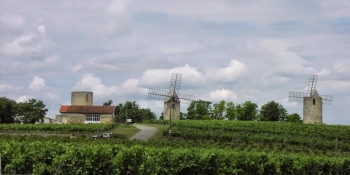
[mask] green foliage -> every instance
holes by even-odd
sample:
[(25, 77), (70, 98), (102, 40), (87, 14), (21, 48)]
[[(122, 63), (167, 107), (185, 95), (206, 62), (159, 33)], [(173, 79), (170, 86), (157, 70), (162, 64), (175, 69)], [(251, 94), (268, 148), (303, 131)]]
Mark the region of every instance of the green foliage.
[(252, 101), (247, 101), (241, 105), (240, 104), (236, 106), (235, 111), (235, 115), (237, 119), (237, 120), (241, 120), (245, 121), (250, 120), (255, 120), (258, 113), (258, 105), (255, 103), (250, 102)]
[(225, 113), (225, 118), (227, 118), (229, 120), (234, 120), (236, 118), (235, 113), (235, 106), (233, 102), (229, 102), (226, 104)]
[(27, 102), (21, 102), (16, 105), (16, 110), (17, 116), (18, 116), (20, 121), (27, 124), (28, 123), (35, 123), (37, 122), (42, 123), (44, 120), (44, 118), (48, 109), (46, 109), (44, 104), (42, 101), (34, 99), (31, 99)]
[(16, 106), (16, 102), (12, 100), (5, 97), (0, 97), (0, 123), (14, 123), (14, 116), (16, 115), (16, 111), (15, 106)]
[(0, 143), (0, 154), (2, 158), (2, 164), (5, 174), (56, 174), (76, 174), (81, 175), (98, 174), (189, 174), (252, 174), (256, 175), (263, 174), (272, 174), (276, 175), (289, 174), (350, 174), (350, 159), (346, 156), (338, 156), (328, 157), (323, 155), (273, 152), (267, 153), (249, 149), (239, 150), (211, 148), (197, 148), (159, 147), (136, 145), (110, 144), (105, 144), (97, 141), (95, 145), (90, 142), (46, 142), (38, 141), (28, 142), (10, 141)]
[(285, 108), (280, 104), (274, 101), (271, 101), (261, 107), (259, 118), (260, 121), (285, 121), (285, 120), (287, 116), (287, 112)]
[(209, 113), (211, 109), (211, 102), (207, 101), (200, 100), (198, 101), (192, 101), (188, 107), (187, 110), (187, 115), (186, 119), (189, 119), (194, 120), (194, 119), (198, 120), (203, 119), (203, 117)]
[(132, 119), (132, 121), (138, 123), (143, 122), (143, 120), (145, 120), (156, 119), (156, 115), (152, 112), (151, 112), (149, 108), (144, 109), (139, 106), (136, 102), (137, 101), (129, 102), (131, 101), (126, 101), (124, 104), (120, 103), (120, 104), (116, 106), (115, 113), (115, 121), (119, 123), (125, 123), (126, 118)]
[(19, 124), (9, 124), (7, 125), (0, 125), (0, 132), (5, 132), (9, 131), (14, 132), (48, 132), (46, 131), (55, 132), (89, 132), (108, 131), (115, 128), (118, 125), (114, 124), (25, 124), (27, 125)]
[(289, 122), (296, 122), (300, 123), (303, 122), (299, 114), (295, 113), (291, 114), (286, 117), (286, 121)]
[(213, 107), (214, 107), (213, 112), (215, 117), (213, 118), (218, 119), (224, 119), (224, 115), (223, 115), (226, 109), (226, 105), (225, 107), (226, 102), (224, 100), (220, 101), (218, 104), (214, 104)]
[(110, 105), (114, 102), (110, 99), (102, 104), (104, 105), (102, 106), (112, 106)]

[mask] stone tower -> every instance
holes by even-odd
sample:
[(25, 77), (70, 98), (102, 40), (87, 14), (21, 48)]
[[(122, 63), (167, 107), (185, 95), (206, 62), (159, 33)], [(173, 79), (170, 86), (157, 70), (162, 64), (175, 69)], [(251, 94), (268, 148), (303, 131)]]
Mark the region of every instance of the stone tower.
[(322, 116), (323, 118), (322, 112), (323, 114), (323, 104), (331, 105), (333, 100), (333, 96), (329, 95), (319, 95), (316, 89), (316, 87), (318, 76), (316, 75), (310, 75), (309, 78), (309, 82), (307, 90), (307, 93), (299, 92), (289, 92), (289, 96), (288, 100), (294, 102), (303, 102), (303, 123), (314, 123), (321, 124), (323, 123)]
[(303, 100), (303, 123), (309, 123), (313, 124), (314, 123), (321, 124), (323, 123), (322, 118), (322, 98), (318, 96), (312, 96), (308, 97), (304, 97)]
[(171, 120), (180, 120), (180, 101), (177, 95), (175, 89), (174, 91), (174, 87), (172, 87), (169, 92), (167, 97), (164, 103), (164, 120), (170, 120), (170, 116), (171, 116)]
[(92, 106), (93, 104), (93, 92), (85, 91), (75, 91), (71, 93), (71, 104), (72, 106), (76, 105), (83, 106)]

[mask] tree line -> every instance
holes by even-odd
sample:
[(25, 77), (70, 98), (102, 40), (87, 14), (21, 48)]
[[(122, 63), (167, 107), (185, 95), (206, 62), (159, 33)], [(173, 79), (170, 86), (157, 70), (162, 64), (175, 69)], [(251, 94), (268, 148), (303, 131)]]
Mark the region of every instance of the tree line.
[[(125, 123), (126, 121), (126, 119), (132, 119), (132, 122), (137, 123), (145, 121), (143, 120), (147, 120), (156, 119), (157, 118), (155, 113), (153, 112), (148, 108), (142, 108), (135, 102), (137, 101), (127, 101), (124, 103), (120, 103), (116, 106), (115, 111), (115, 122), (120, 123)], [(109, 100), (105, 102), (104, 101), (103, 106), (109, 106), (114, 102), (111, 100)]]
[(17, 103), (17, 102), (11, 99), (9, 99), (5, 97), (0, 97), (0, 123), (35, 123), (40, 122), (42, 123), (46, 114), (48, 110), (45, 105), (41, 100), (31, 99), (25, 102), (21, 102)]
[(218, 103), (212, 104), (212, 102), (200, 100), (191, 102), (187, 109), (187, 114), (183, 114), (182, 119), (199, 120), (209, 120), (213, 119), (222, 120), (231, 120), (252, 121), (256, 120), (259, 121), (269, 121), (292, 122), (302, 122), (300, 115), (296, 113), (288, 114), (287, 110), (280, 104), (274, 101), (271, 101), (262, 106), (259, 111), (257, 104), (250, 101), (247, 101), (241, 104), (236, 105), (232, 102), (227, 102), (223, 100)]

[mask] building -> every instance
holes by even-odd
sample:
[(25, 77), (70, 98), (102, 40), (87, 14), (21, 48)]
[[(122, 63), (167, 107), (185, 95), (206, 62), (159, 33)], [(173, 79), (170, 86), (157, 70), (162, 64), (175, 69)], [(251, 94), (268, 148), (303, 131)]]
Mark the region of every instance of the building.
[(52, 118), (50, 118), (46, 116), (45, 115), (43, 122), (45, 124), (55, 124), (56, 122), (56, 120)]
[(76, 91), (71, 93), (71, 105), (61, 105), (59, 112), (62, 114), (56, 115), (56, 119), (58, 123), (86, 123), (84, 124), (91, 123), (112, 123), (114, 120), (115, 116), (114, 112), (115, 110), (115, 106), (93, 106), (93, 94), (92, 92), (84, 91)]

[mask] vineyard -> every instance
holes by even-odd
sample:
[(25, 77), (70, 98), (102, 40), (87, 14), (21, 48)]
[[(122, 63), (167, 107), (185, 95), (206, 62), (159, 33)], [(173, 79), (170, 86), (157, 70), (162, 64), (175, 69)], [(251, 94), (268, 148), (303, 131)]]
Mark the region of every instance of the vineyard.
[(74, 132), (93, 132), (104, 131), (108, 131), (115, 128), (118, 125), (114, 124), (1, 124), (0, 127), (0, 132), (15, 132), (13, 133), (20, 132), (61, 132), (65, 133)]
[[(164, 130), (164, 137), (159, 140), (150, 140), (146, 141), (122, 139), (94, 140), (83, 135), (74, 139), (68, 137), (54, 135), (46, 136), (35, 135), (5, 134), (0, 134), (0, 155), (2, 172), (8, 174), (139, 174), (350, 174), (349, 142), (350, 130), (349, 126), (333, 125), (311, 125), (291, 123), (263, 122), (219, 121), (172, 121), (172, 138), (168, 138), (168, 132)], [(113, 125), (46, 125), (53, 127), (49, 130), (43, 126), (7, 125), (0, 125), (1, 132), (18, 131), (30, 131), (53, 132), (62, 131), (67, 132), (79, 130), (87, 132), (95, 132), (102, 128), (109, 130), (119, 126)], [(293, 145), (298, 149), (286, 149)], [(150, 121), (149, 123), (161, 122), (168, 124), (163, 121)]]
[(54, 141), (54, 139), (45, 142), (36, 140), (34, 137), (32, 141), (28, 140), (20, 141), (13, 140), (0, 144), (0, 151), (4, 172), (10, 174), (54, 174), (57, 172), (59, 174), (350, 174), (350, 159), (345, 155), (328, 155), (308, 153), (299, 154), (295, 153), (271, 152), (267, 153), (263, 151), (246, 148), (242, 150), (238, 149), (220, 149), (215, 147), (209, 148), (161, 146), (152, 146), (148, 144), (143, 145), (141, 141), (96, 141), (93, 145), (91, 141), (78, 140)]
[[(299, 123), (281, 122), (267, 122), (245, 121), (226, 121), (220, 120), (216, 121), (198, 120), (178, 120), (172, 122), (172, 131), (171, 136), (174, 138), (179, 138), (187, 140), (198, 140), (203, 141), (212, 140), (216, 142), (227, 143), (234, 143), (239, 144), (242, 142), (252, 145), (274, 145), (280, 147), (284, 147), (288, 146), (292, 148), (296, 147), (305, 149), (312, 148), (320, 150), (331, 150), (350, 151), (350, 127), (343, 125), (316, 125)], [(148, 121), (152, 123), (167, 124), (166, 121)], [(164, 131), (164, 136), (168, 136), (168, 132)]]

